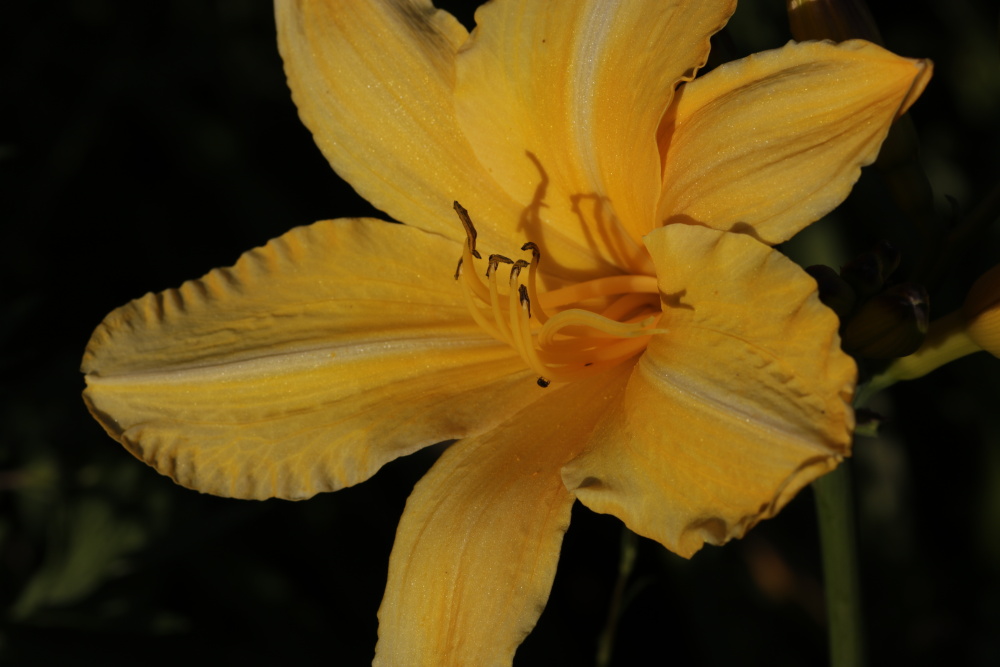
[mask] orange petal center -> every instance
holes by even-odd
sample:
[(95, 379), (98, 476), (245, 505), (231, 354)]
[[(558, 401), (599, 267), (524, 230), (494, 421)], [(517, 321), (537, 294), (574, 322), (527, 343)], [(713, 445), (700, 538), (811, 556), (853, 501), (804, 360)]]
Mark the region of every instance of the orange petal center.
[[(536, 244), (529, 242), (522, 245), (521, 252), (531, 251), (531, 259), (513, 259), (497, 254), (490, 255), (485, 262), (476, 248), (476, 230), (466, 210), (455, 201), (455, 207), (468, 236), (454, 277), (460, 282), (468, 309), (477, 323), (494, 338), (510, 345), (539, 376), (538, 384), (544, 387), (553, 382), (573, 381), (608, 369), (642, 352), (656, 330), (661, 314), (658, 284), (655, 275), (617, 275), (598, 278), (540, 293), (536, 277), (541, 254)], [(499, 277), (501, 264), (510, 267), (506, 281)], [(475, 268), (477, 261), (486, 264), (485, 272)]]

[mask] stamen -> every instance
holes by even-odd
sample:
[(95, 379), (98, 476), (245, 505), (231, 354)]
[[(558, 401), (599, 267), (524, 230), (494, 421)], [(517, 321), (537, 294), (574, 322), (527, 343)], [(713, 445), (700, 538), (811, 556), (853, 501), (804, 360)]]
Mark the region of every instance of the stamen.
[(509, 307), (510, 321), (515, 341), (515, 346), (522, 358), (537, 372), (541, 375), (546, 371), (546, 367), (539, 358), (534, 343), (530, 329), (530, 299), (524, 285), (518, 285), (516, 281), (519, 274), (512, 271), (510, 283), (509, 283), (511, 296), (517, 288), (518, 298), (516, 302), (511, 297)]
[(637, 314), (645, 315), (659, 310), (659, 295), (635, 293), (621, 296), (600, 313), (604, 317), (613, 320), (624, 321)]
[[(540, 361), (547, 366), (565, 366), (580, 365), (580, 359), (588, 359), (581, 366), (590, 367), (596, 362), (612, 362), (617, 363), (632, 356), (645, 348), (652, 336), (644, 335), (631, 338), (621, 339), (604, 338), (604, 342), (597, 343), (594, 339), (573, 339), (561, 341), (555, 346), (548, 348), (543, 348), (539, 354)], [(649, 333), (659, 333), (653, 330)], [(581, 343), (590, 343), (585, 346)]]
[(543, 324), (548, 320), (548, 314), (542, 309), (536, 286), (536, 276), (537, 268), (540, 262), (540, 251), (536, 243), (528, 241), (521, 248), (522, 251), (531, 250), (532, 254), (532, 259), (529, 266), (528, 287), (529, 295), (536, 305), (536, 316), (539, 322)]
[(482, 258), (476, 249), (476, 244), (477, 232), (466, 209), (456, 200), (453, 203), (454, 208), (464, 227), (467, 235), (468, 247), (472, 255), (478, 259)]
[[(530, 299), (526, 287), (523, 285), (519, 285), (518, 289), (520, 304), (527, 307), (527, 316), (530, 320), (531, 314)], [(511, 282), (513, 283), (515, 279), (514, 273), (512, 271)]]
[[(496, 272), (496, 268), (501, 261), (513, 264), (512, 260), (496, 254), (490, 256), (486, 274), (489, 281), (489, 290), (490, 302), (497, 327), (504, 339), (509, 344), (514, 344), (510, 327), (507, 321), (502, 315), (501, 304), (500, 305), (501, 297), (498, 290)], [(504, 297), (509, 301), (509, 297)]]
[[(462, 275), (466, 276), (466, 281), (467, 287), (473, 291), (478, 298), (482, 299), (484, 303), (489, 301), (489, 291), (488, 286), (484, 280), (483, 280), (474, 269), (469, 271), (462, 271)], [(463, 250), (463, 270), (466, 263), (469, 267), (474, 267), (473, 257), (467, 246)]]
[(532, 261), (536, 264), (540, 261), (540, 251), (537, 245), (533, 242), (529, 241), (522, 245), (521, 250), (523, 251), (530, 250), (532, 251), (533, 259)]
[(485, 276), (490, 277), (492, 271), (496, 269), (501, 262), (507, 264), (514, 264), (513, 260), (510, 259), (505, 256), (497, 254), (493, 254), (489, 257), (487, 270)]
[[(512, 287), (519, 284), (518, 281), (521, 271), (530, 265), (524, 260), (518, 260), (513, 263), (510, 273), (510, 283)], [(522, 284), (518, 289), (526, 289)]]
[[(658, 285), (655, 277), (647, 275), (624, 275), (608, 276), (539, 293), (537, 273), (541, 258), (538, 244), (526, 242), (520, 250), (531, 252), (531, 260), (513, 259), (499, 254), (488, 255), (485, 277), (476, 270), (474, 262), (483, 258), (476, 249), (477, 231), (467, 211), (456, 200), (454, 207), (465, 229), (467, 240), (455, 271), (455, 279), (460, 282), (464, 301), (474, 320), (492, 337), (513, 347), (526, 364), (537, 374), (537, 385), (547, 387), (553, 382), (569, 382), (602, 372), (640, 353), (660, 330), (655, 328), (661, 317)], [(507, 291), (501, 294), (497, 272), (501, 263), (510, 265)], [(526, 279), (521, 279), (524, 268), (528, 270)]]
[(615, 294), (645, 293), (654, 294), (659, 294), (657, 279), (653, 276), (625, 275), (606, 277), (572, 285), (546, 292), (540, 296), (546, 308), (555, 308), (561, 306), (566, 306), (581, 302), (591, 298), (604, 297)]
[(557, 333), (568, 327), (576, 326), (587, 327), (607, 336), (625, 338), (647, 334), (647, 329), (655, 324), (656, 316), (646, 317), (642, 322), (630, 323), (625, 323), (607, 319), (595, 313), (579, 309), (571, 309), (557, 314), (544, 325), (538, 335), (538, 342), (543, 348), (555, 343), (554, 339)]
[[(509, 305), (512, 333), (517, 343), (517, 347), (522, 357), (528, 361), (529, 365), (539, 365), (532, 361), (537, 355), (535, 355), (530, 323), (531, 313), (531, 303), (526, 287), (518, 282), (522, 266), (523, 260), (518, 261), (512, 267), (509, 278)], [(516, 307), (513, 297), (516, 290), (518, 297)]]
[(640, 336), (640, 337), (621, 339), (616, 342), (605, 345), (595, 349), (594, 353), (590, 356), (595, 362), (604, 361), (613, 361), (622, 360), (632, 356), (637, 352), (645, 348), (652, 336)]
[(472, 293), (468, 286), (468, 281), (462, 281), (462, 287), (463, 295), (467, 308), (472, 315), (477, 324), (498, 341), (506, 343), (508, 342), (502, 335), (495, 323), (487, 318), (476, 304), (473, 299)]

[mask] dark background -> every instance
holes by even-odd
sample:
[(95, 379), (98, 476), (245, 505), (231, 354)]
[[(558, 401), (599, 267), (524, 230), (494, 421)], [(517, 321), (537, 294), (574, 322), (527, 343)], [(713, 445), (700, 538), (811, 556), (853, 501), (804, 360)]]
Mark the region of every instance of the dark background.
[[(360, 486), (298, 503), (228, 501), (184, 490), (135, 460), (106, 436), (82, 405), (79, 360), (90, 333), (107, 312), (133, 298), (192, 279), (289, 229), (318, 219), (379, 214), (334, 175), (299, 122), (284, 82), (269, 2), (245, 0), (177, 0), (161, 3), (82, 0), (16, 4), (0, 26), (0, 211), (3, 233), (0, 338), (0, 661), (11, 665), (232, 663), (247, 665), (369, 664), (376, 640), (376, 617), (396, 523), (410, 488), (436, 456), (428, 451), (394, 463)], [(1000, 361), (981, 353), (880, 396), (872, 406), (887, 418), (881, 437), (858, 440), (856, 460), (866, 618), (872, 663), (1000, 665), (1000, 415)], [(615, 650), (615, 665), (641, 664), (653, 655), (677, 665), (823, 665), (826, 653), (819, 555), (811, 493), (806, 490), (780, 515), (729, 547), (707, 548), (689, 563), (642, 539)], [(925, 0), (908, 3), (907, 12), (876, 14), (889, 47), (904, 55), (933, 58), (936, 76), (913, 113), (942, 216), (961, 217), (1000, 179), (1000, 56), (997, 8), (993, 0)], [(621, 523), (577, 506), (547, 611), (516, 657), (520, 665), (591, 664), (616, 578)], [(821, 244), (841, 262), (885, 236), (907, 249), (914, 234), (871, 172), (843, 208), (816, 228)], [(729, 31), (732, 56), (781, 45), (789, 38), (781, 2), (756, 0), (742, 5)], [(1000, 257), (995, 230), (983, 238), (931, 297), (935, 315), (955, 308), (971, 281)], [(470, 6), (451, 4), (461, 19), (471, 26)]]

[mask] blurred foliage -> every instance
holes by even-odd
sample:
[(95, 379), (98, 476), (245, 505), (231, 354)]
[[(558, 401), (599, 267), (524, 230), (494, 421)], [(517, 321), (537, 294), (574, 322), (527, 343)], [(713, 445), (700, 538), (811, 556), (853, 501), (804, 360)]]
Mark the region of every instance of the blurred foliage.
[[(271, 4), (241, 0), (179, 0), (163, 5), (92, 0), (64, 0), (51, 3), (20, 3), (5, 13), (0, 64), (0, 187), (5, 245), (0, 336), (0, 609), (0, 663), (15, 665), (150, 665), (220, 661), (243, 664), (367, 664), (376, 644), (376, 615), (396, 523), (411, 486), (436, 457), (433, 449), (392, 464), (364, 485), (301, 503), (251, 503), (212, 498), (182, 489), (134, 460), (90, 419), (80, 400), (79, 359), (91, 331), (108, 311), (147, 291), (163, 289), (235, 260), (239, 253), (295, 226), (330, 217), (378, 214), (332, 173), (295, 115), (275, 47)], [(880, 395), (872, 406), (882, 417), (881, 436), (859, 441), (856, 454), (862, 570), (872, 663), (1000, 665), (1000, 413), (1000, 362), (981, 353)], [(777, 518), (758, 527), (744, 540), (685, 561), (641, 540), (611, 664), (638, 664), (651, 653), (685, 665), (822, 665), (826, 655), (818, 548), (810, 494), (806, 491)], [(903, 13), (874, 2), (875, 18), (890, 49), (936, 61), (935, 79), (912, 113), (941, 219), (969, 210), (1000, 178), (1000, 56), (994, 0), (913, 0)], [(592, 664), (617, 574), (620, 525), (616, 519), (575, 511), (550, 603), (517, 657), (521, 664)], [(845, 205), (784, 248), (800, 261), (838, 266), (885, 238), (903, 252), (902, 276), (913, 270), (920, 252), (911, 223), (895, 209), (876, 173), (867, 173)], [(789, 37), (783, 2), (744, 2), (714, 53), (734, 57), (783, 44)], [(932, 317), (957, 307), (970, 283), (1000, 257), (995, 227), (964, 256), (931, 295)], [(459, 18), (471, 25), (470, 7), (451, 3)]]

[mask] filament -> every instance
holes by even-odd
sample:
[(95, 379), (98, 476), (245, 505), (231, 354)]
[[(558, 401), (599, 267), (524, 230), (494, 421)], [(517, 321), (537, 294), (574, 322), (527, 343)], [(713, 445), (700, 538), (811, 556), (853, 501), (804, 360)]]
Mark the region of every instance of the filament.
[[(542, 256), (538, 245), (530, 241), (521, 247), (521, 252), (530, 252), (530, 259), (513, 259), (492, 253), (485, 262), (476, 248), (477, 234), (469, 213), (456, 202), (455, 209), (464, 227), (467, 239), (454, 276), (460, 284), (464, 301), (475, 322), (493, 338), (511, 346), (538, 377), (538, 386), (547, 387), (552, 382), (570, 382), (607, 370), (641, 353), (653, 336), (664, 332), (656, 327), (662, 318), (657, 277), (646, 275), (620, 275), (606, 276), (540, 292), (537, 275)], [(510, 269), (503, 287), (499, 277), (501, 263)], [(486, 263), (485, 271), (474, 268)]]

